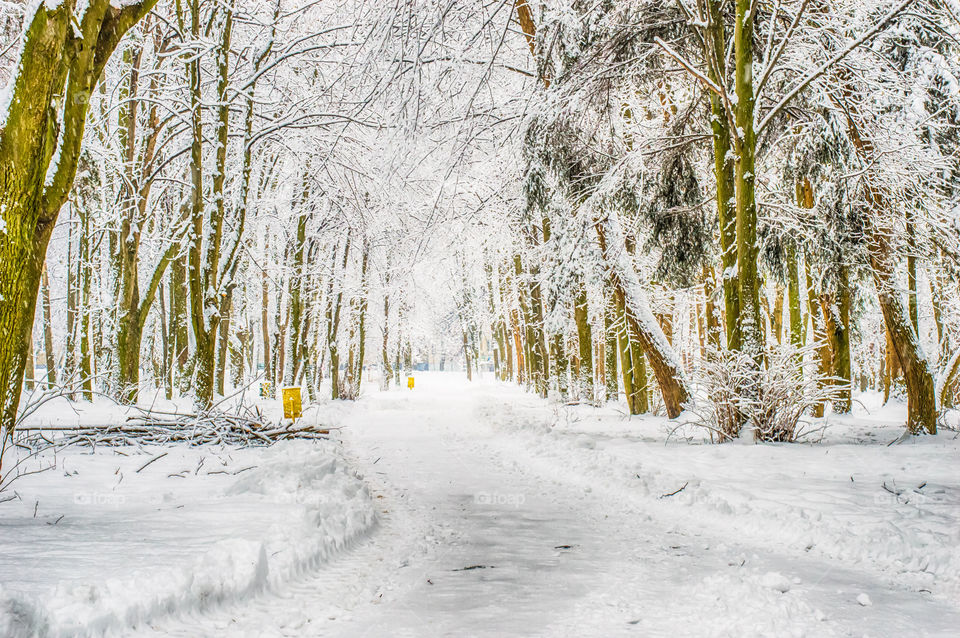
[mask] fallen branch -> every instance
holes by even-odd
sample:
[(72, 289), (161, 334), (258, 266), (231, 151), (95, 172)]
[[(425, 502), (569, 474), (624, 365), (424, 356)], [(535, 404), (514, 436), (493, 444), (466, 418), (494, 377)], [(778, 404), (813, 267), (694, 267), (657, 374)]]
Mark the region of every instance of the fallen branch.
[(661, 499), (675, 495), (681, 492), (688, 486), (689, 482), (688, 480), (681, 488), (680, 488), (672, 492), (659, 496), (658, 498)]
[(137, 469), (135, 473), (139, 473), (140, 472), (147, 467), (158, 460), (168, 455), (168, 452), (164, 452), (158, 455), (147, 462)]

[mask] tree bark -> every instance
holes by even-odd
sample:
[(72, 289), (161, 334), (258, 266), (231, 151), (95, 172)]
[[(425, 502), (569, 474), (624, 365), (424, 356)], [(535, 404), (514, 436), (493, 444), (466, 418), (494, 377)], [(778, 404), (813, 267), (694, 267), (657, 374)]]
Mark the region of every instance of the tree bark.
[(42, 285), (43, 305), (42, 309), (45, 357), (45, 363), (47, 370), (47, 382), (48, 388), (52, 388), (56, 386), (57, 382), (56, 373), (56, 360), (53, 348), (52, 319), (52, 315), (51, 300), (49, 278), (45, 263), (42, 272)]
[[(0, 345), (0, 425), (9, 432), (14, 428), (41, 278), (41, 272), (51, 232), (76, 174), (90, 96), (121, 37), (154, 6), (156, 0), (114, 6), (109, 0), (91, 0), (79, 20), (74, 14), (75, 2), (33, 3), (24, 18), (23, 49), (18, 64), (22, 70), (12, 83), (9, 109), (0, 140), (0, 209), (5, 228), (0, 237), (0, 333), (7, 336)], [(59, 159), (48, 179), (48, 174), (54, 156)]]
[(579, 356), (578, 383), (583, 396), (591, 403), (595, 402), (594, 389), (593, 358), (592, 346), (593, 342), (592, 330), (589, 320), (587, 290), (582, 280), (578, 288), (574, 312), (578, 338), (578, 352)]
[(618, 303), (623, 305), (631, 338), (635, 338), (642, 347), (658, 381), (668, 416), (675, 419), (682, 412), (683, 406), (691, 397), (682, 376), (682, 368), (667, 340), (649, 309), (638, 279), (626, 251), (623, 231), (615, 211), (610, 210), (604, 219), (597, 221), (595, 226), (603, 258), (609, 269), (610, 282)]

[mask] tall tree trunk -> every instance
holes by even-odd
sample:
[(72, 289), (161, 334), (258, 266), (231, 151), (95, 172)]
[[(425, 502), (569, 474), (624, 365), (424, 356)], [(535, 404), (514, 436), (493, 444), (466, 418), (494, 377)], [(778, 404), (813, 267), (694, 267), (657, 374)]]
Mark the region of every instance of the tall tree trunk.
[(907, 273), (909, 317), (915, 333), (919, 336), (919, 319), (916, 252), (916, 248), (915, 225), (914, 216), (909, 206), (906, 213), (906, 229), (908, 253), (907, 254)]
[(706, 344), (711, 350), (718, 351), (721, 345), (721, 338), (722, 334), (720, 313), (715, 302), (716, 295), (715, 282), (715, 274), (712, 266), (704, 266), (702, 274), (704, 285), (705, 308), (704, 309), (705, 318)]
[(644, 414), (650, 412), (650, 394), (648, 384), (649, 382), (647, 373), (645, 357), (642, 348), (639, 343), (635, 341), (630, 341), (630, 359), (632, 367), (632, 389), (633, 399), (632, 404), (636, 414)]
[(470, 354), (470, 346), (468, 334), (465, 327), (462, 331), (463, 347), (466, 373), (468, 381), (472, 381), (472, 362)]
[(176, 364), (175, 368), (178, 372), (180, 392), (186, 391), (190, 386), (192, 374), (189, 368), (190, 359), (189, 352), (189, 329), (187, 317), (187, 305), (188, 299), (186, 277), (186, 261), (184, 257), (179, 257), (173, 262), (170, 280), (170, 308), (171, 318), (170, 322), (172, 338), (175, 344), (173, 354)]
[[(74, 224), (70, 223), (68, 227), (67, 240), (67, 263), (66, 300), (67, 304), (66, 313), (66, 333), (63, 372), (63, 382), (72, 388), (76, 377), (77, 347), (77, 319), (78, 311), (77, 274), (78, 266), (74, 250), (74, 239), (75, 233)], [(71, 218), (72, 214), (73, 205), (71, 206)], [(73, 397), (72, 390), (69, 396)]]
[[(334, 263), (329, 284), (327, 297), (329, 301), (327, 308), (327, 346), (330, 357), (332, 391), (332, 399), (342, 398), (340, 383), (340, 362), (338, 344), (338, 334), (343, 292), (341, 287), (334, 298), (333, 292), (335, 280), (337, 276), (336, 266), (337, 262), (337, 247), (335, 244), (333, 256)], [(346, 239), (340, 272), (342, 277), (347, 268), (351, 241), (349, 234)]]
[(28, 342), (26, 352), (26, 360), (24, 378), (24, 389), (28, 392), (32, 392), (35, 388), (35, 359), (34, 355), (35, 345), (32, 330), (28, 338)]
[(215, 390), (218, 395), (225, 395), (225, 387), (226, 371), (228, 363), (228, 355), (231, 348), (231, 333), (230, 335), (233, 298), (232, 293), (227, 293), (221, 303), (221, 312), (220, 324), (218, 330), (218, 341), (219, 339), (216, 368), (216, 377)]
[[(734, 155), (731, 140), (731, 127), (724, 105), (719, 96), (711, 92), (710, 97), (715, 180), (718, 217), (720, 230), (722, 283), (724, 305), (726, 348), (739, 352), (742, 342), (740, 328), (740, 308), (737, 235), (736, 214), (731, 205), (736, 195), (734, 171)], [(717, 85), (727, 84), (722, 72), (726, 67), (726, 38), (723, 18), (721, 11), (723, 0), (707, 0), (708, 25), (704, 42), (708, 64), (708, 78)]]
[(795, 243), (789, 242), (786, 256), (787, 264), (787, 292), (790, 328), (790, 342), (795, 349), (801, 347), (803, 343), (803, 324), (801, 312), (800, 297), (799, 260)]
[(525, 349), (524, 345), (525, 341), (522, 335), (521, 318), (518, 310), (514, 309), (511, 312), (511, 320), (513, 336), (513, 344), (516, 357), (516, 380), (518, 384), (524, 384), (527, 382)]
[(623, 311), (622, 304), (618, 300), (617, 304), (619, 316), (617, 323), (619, 327), (617, 331), (617, 338), (620, 362), (620, 370), (625, 398), (628, 407), (628, 411), (631, 415), (638, 414), (638, 408), (635, 404), (636, 396), (634, 389), (633, 377), (635, 369), (632, 360), (632, 351), (631, 351), (626, 322), (626, 317)]
[(539, 276), (539, 268), (534, 267), (529, 270), (529, 282), (532, 322), (533, 340), (532, 349), (534, 368), (534, 384), (538, 394), (543, 397), (547, 396), (550, 380), (550, 364), (544, 327), (544, 313)]
[(617, 400), (619, 396), (619, 387), (617, 375), (617, 358), (618, 344), (617, 331), (615, 327), (614, 310), (616, 303), (612, 289), (604, 295), (607, 301), (605, 305), (604, 316), (604, 374), (607, 400)]
[(362, 375), (365, 357), (366, 333), (366, 317), (368, 305), (368, 295), (369, 295), (367, 278), (368, 274), (369, 254), (370, 250), (369, 245), (365, 243), (361, 263), (361, 273), (360, 296), (358, 307), (358, 319), (357, 338), (358, 338), (355, 374), (354, 399), (359, 397), (362, 380)]
[[(264, 370), (264, 377), (265, 381), (271, 382), (273, 377), (271, 367), (270, 327), (269, 320), (269, 277), (267, 272), (265, 263), (261, 269), (261, 332), (263, 352)], [(269, 257), (269, 234), (266, 235), (264, 249), (264, 254)], [(273, 393), (272, 382), (271, 384), (271, 396)]]
[(569, 396), (569, 359), (566, 352), (565, 341), (565, 336), (560, 333), (553, 335), (551, 341), (551, 348), (553, 352), (551, 359), (553, 363), (553, 372), (556, 378), (558, 392), (561, 400), (566, 401)]
[[(385, 391), (389, 389), (389, 384), (393, 373), (390, 362), (390, 358), (388, 349), (389, 343), (389, 321), (390, 313), (389, 292), (384, 292), (384, 304), (382, 334), (382, 340), (381, 363), (382, 369), (381, 390)], [(385, 280), (385, 288), (389, 288), (389, 272)]]
[[(16, 64), (21, 69), (9, 87), (9, 106), (0, 139), (0, 209), (5, 231), (0, 236), (0, 333), (6, 337), (0, 342), (0, 427), (11, 432), (15, 425), (44, 259), (50, 235), (76, 174), (89, 100), (104, 67), (126, 31), (150, 11), (157, 0), (147, 0), (115, 6), (108, 0), (89, 0), (82, 15), (74, 15), (75, 1), (33, 5), (24, 18), (21, 55)], [(59, 159), (51, 172), (49, 168), (55, 155)]]
[(610, 280), (617, 300), (625, 309), (628, 329), (631, 337), (640, 343), (652, 367), (662, 394), (668, 417), (675, 418), (682, 412), (683, 406), (691, 397), (682, 376), (682, 368), (667, 340), (649, 309), (638, 279), (626, 251), (624, 234), (615, 211), (610, 210), (604, 219), (596, 221), (596, 230), (603, 258), (610, 271)]
[(589, 320), (587, 292), (586, 287), (582, 281), (578, 287), (574, 313), (578, 337), (579, 370), (578, 377), (578, 384), (586, 400), (591, 403), (595, 402), (594, 391), (593, 357), (592, 348), (593, 341), (592, 330)]
[(48, 270), (44, 264), (42, 272), (42, 291), (43, 301), (42, 306), (45, 359), (47, 382), (48, 388), (54, 388), (57, 384), (56, 369), (56, 360), (53, 348), (52, 317), (51, 300)]
[[(761, 368), (764, 348), (759, 294), (760, 280), (758, 270), (757, 217), (755, 190), (756, 167), (755, 100), (753, 85), (754, 21), (753, 0), (736, 0), (734, 46), (736, 103), (734, 109), (737, 131), (735, 149), (737, 156), (735, 167), (737, 257), (737, 271), (739, 279), (740, 331), (742, 350), (752, 363), (741, 383), (741, 392), (748, 401), (759, 399)], [(752, 438), (756, 436), (756, 424), (749, 416), (743, 424), (740, 434)]]
[(84, 398), (89, 402), (93, 401), (92, 357), (90, 343), (90, 305), (92, 274), (92, 268), (90, 250), (90, 214), (88, 210), (80, 213), (82, 227), (80, 236), (79, 265), (80, 283), (79, 289), (80, 297), (79, 301), (80, 309), (79, 324), (80, 344), (80, 364), (81, 384)]
[[(808, 296), (808, 311), (811, 321), (814, 342), (817, 343), (818, 363), (820, 375), (825, 378), (832, 376), (833, 372), (833, 365), (832, 350), (830, 346), (825, 319), (822, 315), (820, 306), (817, 301), (818, 294), (815, 289), (810, 272), (810, 266), (808, 261), (805, 265), (806, 284)], [(824, 415), (825, 403), (820, 401), (814, 409), (814, 416), (819, 418)]]
[[(302, 366), (302, 358), (301, 348), (303, 344), (301, 337), (302, 324), (304, 320), (304, 312), (302, 296), (305, 278), (304, 263), (307, 223), (310, 216), (305, 212), (299, 215), (297, 222), (297, 229), (291, 253), (291, 262), (289, 266), (289, 277), (287, 285), (288, 312), (289, 322), (289, 336), (287, 347), (286, 365), (284, 371), (284, 384), (288, 386), (296, 385)], [(307, 179), (305, 175), (302, 189), (306, 190)], [(300, 199), (302, 204), (306, 197), (305, 193)]]

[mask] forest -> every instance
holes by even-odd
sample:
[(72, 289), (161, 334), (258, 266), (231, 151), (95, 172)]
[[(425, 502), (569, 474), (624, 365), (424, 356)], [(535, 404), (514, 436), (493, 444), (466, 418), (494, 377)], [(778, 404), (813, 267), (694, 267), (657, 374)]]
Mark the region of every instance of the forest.
[[(830, 441), (829, 429), (877, 412), (902, 444), (957, 432), (960, 419), (960, 1), (944, 0), (10, 0), (0, 3), (0, 406), (0, 496), (57, 441), (49, 427), (81, 415), (57, 434), (80, 446), (326, 439), (342, 415), (419, 391), (412, 380), (424, 369), (462, 375), (473, 386), (494, 382), (516, 402), (568, 415), (617, 414), (623, 423), (656, 424), (667, 441), (767, 444)], [(300, 388), (308, 418), (300, 431), (280, 417), (283, 389)]]
[(949, 2), (607, 2), (584, 12), (577, 4), (512, 2), (421, 4), (173, 1), (113, 4), (105, 0), (76, 8), (70, 2), (7, 4), (3, 135), (2, 344), (0, 397), (5, 430), (14, 429), (22, 399), (42, 391), (136, 402), (142, 386), (192, 398), (199, 410), (255, 378), (329, 395), (349, 399), (358, 395), (365, 363), (381, 367), (385, 385), (424, 348), (437, 346), (474, 368), (482, 340), (489, 340), (497, 376), (589, 404), (625, 395), (631, 414), (661, 411), (673, 418), (693, 402), (718, 439), (793, 440), (800, 414), (849, 411), (855, 390), (907, 398), (909, 432), (935, 432), (943, 411), (952, 407), (958, 376), (958, 182), (960, 106), (956, 7)]

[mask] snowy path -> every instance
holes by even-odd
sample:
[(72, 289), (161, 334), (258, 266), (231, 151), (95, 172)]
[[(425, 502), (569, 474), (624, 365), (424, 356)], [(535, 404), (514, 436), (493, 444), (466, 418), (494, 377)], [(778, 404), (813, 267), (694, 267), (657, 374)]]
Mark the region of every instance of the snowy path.
[[(343, 420), (345, 444), (380, 500), (382, 521), (371, 536), (294, 584), (198, 615), (173, 619), (153, 625), (154, 635), (189, 636), (437, 636), (864, 635), (916, 635), (918, 618), (929, 635), (954, 635), (960, 618), (957, 608), (920, 593), (895, 588), (875, 574), (850, 569), (813, 556), (784, 554), (774, 548), (744, 547), (715, 533), (691, 514), (668, 518), (617, 491), (543, 470), (516, 440), (494, 427), (498, 419), (510, 419), (518, 407), (537, 408), (538, 399), (487, 384), (468, 385), (443, 374), (418, 378), (416, 391), (372, 396)], [(859, 594), (868, 593), (872, 604), (865, 606), (856, 601)], [(130, 635), (148, 635), (141, 625)]]

